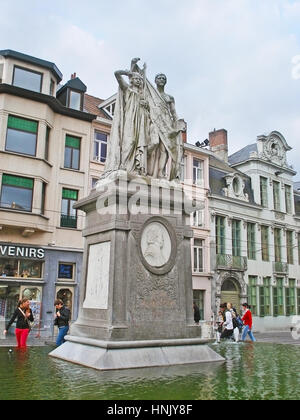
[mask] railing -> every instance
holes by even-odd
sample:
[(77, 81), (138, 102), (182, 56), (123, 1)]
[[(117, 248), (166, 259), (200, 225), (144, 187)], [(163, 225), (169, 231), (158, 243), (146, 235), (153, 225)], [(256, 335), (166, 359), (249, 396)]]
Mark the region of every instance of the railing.
[(61, 214), (61, 227), (74, 228), (76, 229), (77, 227), (77, 216), (73, 216), (65, 215)]
[(288, 272), (288, 264), (284, 262), (273, 262), (273, 272), (276, 273), (283, 274), (287, 274)]
[(247, 257), (237, 256), (233, 256), (229, 254), (217, 254), (216, 265), (217, 263), (217, 268), (234, 269), (239, 270), (243, 270), (241, 271), (247, 270)]

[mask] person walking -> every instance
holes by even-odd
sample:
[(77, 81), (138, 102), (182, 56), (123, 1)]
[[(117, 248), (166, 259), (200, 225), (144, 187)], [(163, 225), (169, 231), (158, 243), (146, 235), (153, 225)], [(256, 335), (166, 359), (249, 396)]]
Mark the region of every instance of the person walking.
[(216, 322), (216, 339), (217, 343), (220, 343), (220, 340), (222, 332), (223, 324), (225, 321), (225, 307), (222, 303), (220, 306), (220, 310), (219, 310)]
[[(220, 338), (222, 339), (224, 338), (228, 339), (232, 336), (233, 332), (233, 325), (232, 316), (230, 310), (227, 309), (225, 313), (225, 321), (223, 325), (225, 327), (222, 333)], [(227, 304), (225, 302), (224, 307), (227, 308)]]
[(58, 327), (59, 331), (56, 341), (56, 345), (59, 346), (65, 342), (64, 338), (68, 332), (69, 328), (70, 314), (70, 310), (66, 307), (65, 307), (63, 302), (61, 299), (57, 299), (54, 303), (56, 310), (54, 324)]
[(235, 308), (234, 309), (232, 303), (228, 302), (227, 305), (227, 310), (230, 311), (232, 317), (233, 329), (233, 334), (235, 342), (238, 342), (239, 340), (239, 331), (237, 319), (237, 312)]
[(24, 298), (20, 300), (16, 309), (6, 327), (4, 331), (4, 335), (6, 335), (10, 327), (17, 317), (15, 332), (17, 343), (17, 348), (26, 349), (27, 345), (27, 340), (31, 327), (30, 322), (34, 321), (33, 313), (30, 307), (30, 302), (28, 298)]
[(241, 340), (244, 341), (247, 335), (248, 334), (250, 338), (254, 343), (256, 340), (252, 332), (252, 313), (251, 313), (249, 305), (246, 303), (245, 303), (242, 305), (244, 312), (242, 319), (243, 322), (245, 326), (244, 327)]
[(200, 317), (200, 312), (199, 308), (195, 302), (193, 302), (194, 319), (195, 324), (198, 325), (199, 325)]

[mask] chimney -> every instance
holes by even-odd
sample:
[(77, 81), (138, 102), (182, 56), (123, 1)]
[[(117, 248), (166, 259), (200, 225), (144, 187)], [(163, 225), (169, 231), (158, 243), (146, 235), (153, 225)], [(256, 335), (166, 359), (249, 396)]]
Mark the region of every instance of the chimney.
[(184, 127), (185, 128), (181, 131), (182, 137), (182, 139), (183, 143), (187, 143), (187, 124), (183, 119), (178, 121), (182, 122), (182, 124)]
[(214, 131), (209, 133), (210, 150), (220, 159), (228, 163), (228, 150), (227, 135), (227, 131), (224, 129), (220, 129), (218, 130), (214, 129)]
[(71, 73), (71, 80), (76, 78), (76, 73), (75, 71), (72, 75)]

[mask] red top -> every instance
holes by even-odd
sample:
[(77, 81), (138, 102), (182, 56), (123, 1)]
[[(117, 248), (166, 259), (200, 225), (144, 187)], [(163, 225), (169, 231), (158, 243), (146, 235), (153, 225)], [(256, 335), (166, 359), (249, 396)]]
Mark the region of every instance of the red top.
[(247, 324), (251, 330), (252, 328), (252, 315), (250, 310), (247, 310), (242, 318), (242, 320), (246, 326)]

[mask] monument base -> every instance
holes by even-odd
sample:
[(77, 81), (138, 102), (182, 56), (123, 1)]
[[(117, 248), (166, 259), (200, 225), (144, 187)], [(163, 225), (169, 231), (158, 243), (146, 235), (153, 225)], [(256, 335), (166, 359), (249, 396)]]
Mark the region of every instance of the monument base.
[(197, 339), (152, 340), (142, 341), (105, 341), (73, 336), (66, 336), (66, 342), (51, 352), (49, 356), (99, 370), (115, 370), (177, 365), (203, 363), (204, 362), (222, 362), (226, 360), (215, 352), (207, 345), (211, 340)]

